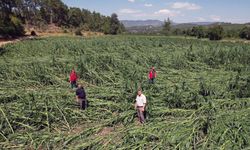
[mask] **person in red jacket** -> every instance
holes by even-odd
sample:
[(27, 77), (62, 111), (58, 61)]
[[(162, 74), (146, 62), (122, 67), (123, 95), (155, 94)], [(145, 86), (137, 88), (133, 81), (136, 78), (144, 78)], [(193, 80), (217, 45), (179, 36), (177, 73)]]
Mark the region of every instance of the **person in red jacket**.
[(74, 69), (73, 68), (70, 74), (70, 81), (71, 87), (72, 89), (77, 87), (76, 82), (77, 82), (77, 78), (78, 78), (76, 73)]
[(148, 74), (149, 83), (154, 84), (156, 76), (157, 76), (154, 66), (153, 68), (153, 65)]

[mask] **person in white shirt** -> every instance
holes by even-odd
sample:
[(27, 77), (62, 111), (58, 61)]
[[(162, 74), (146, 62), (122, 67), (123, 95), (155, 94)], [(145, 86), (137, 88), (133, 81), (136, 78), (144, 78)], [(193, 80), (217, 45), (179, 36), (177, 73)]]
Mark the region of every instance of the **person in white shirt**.
[(135, 105), (135, 109), (137, 110), (137, 114), (140, 122), (141, 123), (143, 124), (145, 121), (144, 112), (146, 105), (147, 101), (146, 103), (146, 99), (145, 95), (142, 94), (142, 90), (140, 88), (137, 93), (137, 95)]

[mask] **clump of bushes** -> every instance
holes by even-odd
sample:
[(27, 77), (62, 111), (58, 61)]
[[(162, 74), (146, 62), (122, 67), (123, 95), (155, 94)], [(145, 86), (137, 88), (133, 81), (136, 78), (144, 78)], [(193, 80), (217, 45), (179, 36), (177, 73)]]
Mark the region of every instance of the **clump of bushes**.
[(81, 29), (77, 29), (75, 32), (75, 35), (78, 36), (83, 36), (82, 31), (81, 33)]
[(208, 36), (210, 40), (221, 40), (223, 38), (224, 30), (222, 26), (219, 25), (209, 28)]
[(241, 30), (240, 35), (240, 36), (243, 40), (244, 39), (250, 40), (250, 27), (245, 27)]

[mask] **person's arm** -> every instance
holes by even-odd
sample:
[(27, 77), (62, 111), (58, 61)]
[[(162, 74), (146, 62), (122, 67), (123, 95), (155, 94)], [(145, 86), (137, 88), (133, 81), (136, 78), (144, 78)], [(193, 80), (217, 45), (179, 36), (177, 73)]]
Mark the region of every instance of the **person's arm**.
[(135, 98), (135, 101), (134, 106), (136, 110), (137, 108), (137, 102)]
[(143, 104), (143, 109), (144, 111), (147, 103), (146, 97), (144, 95)]
[(134, 105), (135, 109), (137, 109), (137, 104), (136, 101)]

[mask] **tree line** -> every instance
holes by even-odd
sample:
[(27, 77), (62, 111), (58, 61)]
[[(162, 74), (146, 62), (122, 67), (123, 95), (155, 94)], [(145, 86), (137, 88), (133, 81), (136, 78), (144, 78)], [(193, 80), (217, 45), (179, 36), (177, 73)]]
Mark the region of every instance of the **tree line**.
[(114, 13), (110, 16), (105, 16), (97, 12), (92, 12), (86, 9), (82, 9), (75, 7), (69, 7), (60, 0), (0, 0), (0, 36), (19, 36), (24, 35), (24, 25), (31, 26), (39, 27), (41, 28), (50, 24), (54, 24), (57, 26), (67, 28), (71, 28), (90, 31), (101, 32), (108, 34), (117, 34), (123, 32), (125, 29), (123, 25), (119, 20), (117, 14)]
[(168, 20), (165, 20), (163, 25), (162, 34), (167, 35), (174, 35), (193, 36), (199, 38), (208, 38), (211, 40), (220, 40), (224, 38), (240, 38), (250, 40), (250, 26), (248, 25), (247, 25), (240, 29), (224, 29), (223, 25), (219, 25), (205, 26), (201, 26), (201, 25), (186, 29), (181, 29), (177, 28), (175, 29), (171, 29), (171, 21), (168, 17)]

